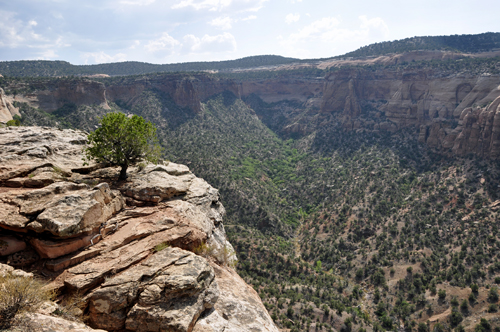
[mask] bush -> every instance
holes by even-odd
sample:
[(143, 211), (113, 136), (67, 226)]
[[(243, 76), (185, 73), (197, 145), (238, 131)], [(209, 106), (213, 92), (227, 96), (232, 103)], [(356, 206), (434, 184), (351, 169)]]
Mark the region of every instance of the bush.
[(43, 289), (44, 284), (40, 281), (34, 278), (18, 277), (12, 276), (10, 273), (0, 277), (0, 329), (7, 329), (15, 325), (24, 313), (32, 312), (37, 310), (43, 302), (50, 300), (54, 297), (54, 292)]
[(88, 135), (89, 146), (84, 150), (86, 162), (93, 160), (100, 163), (107, 163), (112, 165), (121, 167), (119, 179), (122, 180), (126, 179), (126, 173), (128, 166), (135, 164), (144, 160), (154, 163), (158, 162), (160, 157), (161, 149), (157, 142), (156, 129), (152, 123), (148, 121), (146, 122), (141, 116), (134, 115), (129, 119), (125, 114), (117, 112), (118, 113), (108, 113), (100, 119), (101, 126), (93, 132)]
[(442, 289), (441, 288), (438, 292), (438, 296), (440, 300), (444, 300), (446, 297), (446, 291)]
[(7, 121), (6, 125), (9, 126), (20, 126), (21, 124), (21, 123), (18, 119), (15, 119)]
[(219, 249), (212, 245), (206, 243), (202, 243), (201, 245), (197, 247), (193, 250), (195, 254), (202, 256), (206, 258), (211, 257), (215, 259), (218, 263), (224, 265), (234, 268), (236, 267), (237, 261), (234, 251), (229, 246), (225, 246)]
[(491, 325), (487, 319), (481, 318), (480, 323), (475, 326), (474, 331), (477, 332), (487, 332), (491, 331)]
[(428, 332), (428, 326), (424, 323), (422, 322), (418, 324), (417, 331), (420, 332)]
[(450, 323), (453, 327), (457, 326), (461, 323), (463, 319), (462, 315), (458, 311), (454, 309), (451, 314), (449, 320), (450, 318)]
[(499, 296), (498, 291), (496, 287), (494, 287), (490, 289), (488, 296), (488, 300), (493, 303), (494, 303), (498, 302), (499, 298)]

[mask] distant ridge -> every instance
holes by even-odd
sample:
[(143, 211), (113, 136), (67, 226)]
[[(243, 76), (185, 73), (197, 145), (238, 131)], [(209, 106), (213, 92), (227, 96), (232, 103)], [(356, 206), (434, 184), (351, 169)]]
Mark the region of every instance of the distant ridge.
[(6, 61), (0, 62), (0, 75), (12, 77), (38, 77), (79, 76), (102, 74), (113, 76), (144, 75), (142, 74), (172, 72), (229, 71), (236, 69), (247, 69), (265, 66), (274, 66), (300, 62), (305, 63), (337, 58), (351, 57), (355, 58), (371, 56), (376, 56), (393, 53), (401, 53), (419, 50), (429, 50), (450, 51), (468, 53), (475, 53), (491, 51), (500, 48), (500, 33), (488, 32), (483, 34), (467, 35), (435, 36), (427, 36), (413, 37), (400, 40), (377, 43), (365, 46), (340, 56), (320, 59), (307, 59), (303, 60), (275, 55), (266, 55), (252, 56), (234, 60), (203, 62), (194, 62), (170, 64), (155, 64), (133, 61), (92, 65), (73, 65), (65, 61), (30, 60), (16, 61)]
[(263, 66), (269, 66), (286, 64), (299, 61), (299, 59), (285, 57), (274, 55), (260, 55), (247, 57), (235, 60), (204, 62), (195, 62), (171, 64), (154, 64), (132, 61), (92, 65), (73, 65), (68, 62), (64, 61), (30, 60), (0, 62), (0, 74), (12, 77), (44, 77), (67, 76), (73, 75), (78, 76), (100, 74), (106, 74), (112, 76), (118, 76), (137, 75), (162, 72), (180, 72), (216, 70), (221, 71), (239, 68), (253, 68)]
[(372, 44), (362, 47), (357, 50), (345, 54), (341, 57), (351, 57), (374, 56), (392, 53), (400, 53), (419, 50), (446, 50), (467, 53), (474, 53), (491, 51), (495, 49), (500, 49), (500, 33), (487, 32), (482, 34), (468, 35), (434, 36), (425, 36), (413, 37), (400, 40), (391, 41)]

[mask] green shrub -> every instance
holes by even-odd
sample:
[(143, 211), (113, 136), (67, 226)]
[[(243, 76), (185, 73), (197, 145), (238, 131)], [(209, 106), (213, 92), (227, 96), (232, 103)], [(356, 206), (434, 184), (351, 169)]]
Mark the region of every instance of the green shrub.
[(43, 302), (53, 299), (55, 294), (52, 291), (43, 289), (44, 283), (34, 278), (18, 277), (7, 274), (0, 277), (0, 329), (7, 329), (17, 324), (25, 313), (36, 311)]
[(157, 252), (161, 251), (171, 246), (170, 245), (168, 242), (164, 242), (159, 244), (154, 247), (154, 251)]
[(10, 120), (5, 124), (8, 126), (20, 126), (21, 124), (21, 122), (17, 119), (12, 119), (14, 120)]
[(499, 296), (498, 291), (496, 287), (492, 287), (494, 288), (491, 288), (488, 294), (488, 300), (493, 303), (494, 303), (498, 302), (499, 298)]
[(218, 263), (224, 265), (234, 268), (236, 267), (237, 260), (234, 259), (235, 255), (234, 251), (229, 246), (225, 246), (219, 249), (212, 245), (206, 243), (202, 243), (202, 244), (194, 249), (194, 253), (195, 253), (206, 258), (211, 257), (215, 259)]

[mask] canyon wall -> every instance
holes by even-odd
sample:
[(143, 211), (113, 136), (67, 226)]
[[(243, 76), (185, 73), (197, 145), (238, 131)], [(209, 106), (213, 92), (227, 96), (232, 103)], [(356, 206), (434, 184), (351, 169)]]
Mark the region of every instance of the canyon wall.
[(71, 80), (58, 80), (54, 83), (39, 87), (23, 98), (43, 110), (52, 111), (68, 102), (80, 105), (96, 105), (108, 109), (108, 101), (133, 105), (145, 91), (156, 91), (166, 94), (178, 105), (199, 113), (202, 109), (203, 100), (226, 90), (243, 99), (257, 95), (263, 102), (275, 104), (292, 100), (297, 106), (292, 110), (288, 109), (281, 114), (284, 119), (281, 131), (303, 135), (314, 132), (320, 126), (329, 126), (329, 121), (340, 122), (346, 130), (385, 131), (394, 132), (406, 128), (416, 128), (420, 142), (444, 153), (451, 153), (462, 156), (471, 153), (487, 158), (498, 158), (500, 141), (498, 123), (498, 108), (495, 101), (500, 95), (500, 75), (483, 75), (462, 74), (445, 75), (435, 70), (400, 70), (351, 68), (335, 70), (322, 78), (282, 78), (235, 80), (220, 78), (207, 74), (179, 74), (148, 76), (133, 78), (111, 79), (104, 84), (87, 79)]

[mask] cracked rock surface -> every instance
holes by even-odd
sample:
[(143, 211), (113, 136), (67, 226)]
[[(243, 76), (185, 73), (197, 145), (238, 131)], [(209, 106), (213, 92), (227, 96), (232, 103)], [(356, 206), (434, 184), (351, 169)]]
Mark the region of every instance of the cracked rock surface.
[(79, 131), (34, 127), (9, 127), (0, 129), (0, 270), (23, 277), (44, 276), (50, 283), (47, 287), (68, 295), (77, 294), (84, 299), (85, 309), (89, 314), (91, 327), (52, 316), (50, 312), (31, 314), (30, 319), (46, 326), (48, 331), (90, 331), (94, 328), (112, 331), (278, 331), (256, 292), (241, 279), (229, 266), (236, 258), (233, 248), (226, 238), (223, 223), (225, 210), (220, 200), (218, 191), (205, 181), (195, 176), (187, 166), (171, 163), (129, 169), (127, 181), (117, 181), (119, 169), (92, 164), (83, 167), (81, 152), (86, 140), (85, 134)]

